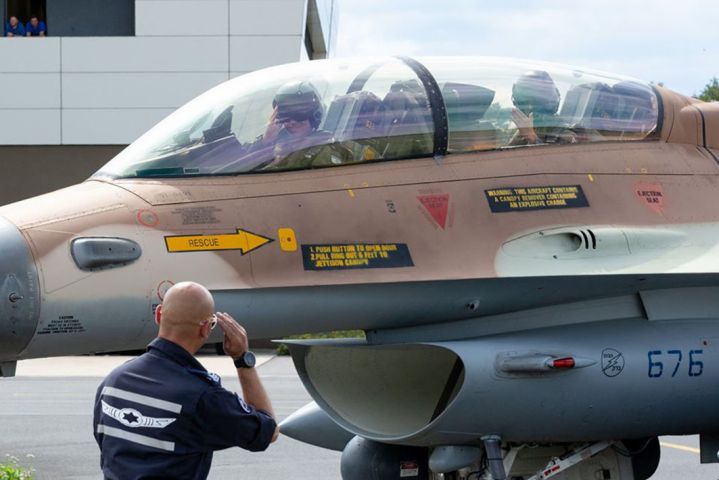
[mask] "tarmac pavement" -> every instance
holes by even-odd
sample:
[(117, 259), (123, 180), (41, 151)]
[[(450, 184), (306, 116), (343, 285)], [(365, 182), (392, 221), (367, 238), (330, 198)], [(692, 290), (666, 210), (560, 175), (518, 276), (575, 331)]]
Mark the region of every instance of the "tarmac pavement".
[[(8, 453), (20, 458), (21, 464), (35, 468), (35, 480), (79, 479), (102, 479), (99, 467), (99, 452), (92, 435), (92, 412), (95, 390), (102, 379), (110, 370), (131, 357), (110, 356), (70, 357), (22, 361), (18, 365), (17, 377), (0, 379), (0, 464)], [(340, 478), (340, 453), (313, 447), (283, 436), (264, 453), (252, 453), (236, 448), (215, 453), (210, 479), (303, 480), (335, 480)], [(296, 374), (289, 357), (273, 357), (269, 351), (258, 355), (260, 373), (273, 402), (276, 413), (281, 420), (311, 400)], [(651, 479), (658, 480), (719, 480), (719, 464), (699, 465), (698, 436), (662, 437), (662, 458), (658, 472)], [(221, 374), (225, 388), (239, 390), (234, 368), (228, 358), (208, 355), (199, 359), (209, 370)]]

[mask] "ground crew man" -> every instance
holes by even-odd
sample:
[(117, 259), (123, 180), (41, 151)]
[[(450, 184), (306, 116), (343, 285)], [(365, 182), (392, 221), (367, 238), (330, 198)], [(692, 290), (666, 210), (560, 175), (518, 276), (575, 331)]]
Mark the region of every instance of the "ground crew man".
[[(205, 479), (209, 472), (214, 451), (237, 446), (253, 451), (263, 451), (279, 434), (270, 401), (254, 368), (254, 355), (249, 351), (246, 332), (229, 314), (214, 312), (214, 301), (209, 291), (198, 283), (184, 282), (177, 284), (167, 291), (162, 305), (156, 309), (155, 320), (159, 327), (158, 337), (148, 346), (147, 352), (115, 369), (101, 384), (97, 390), (93, 420), (95, 437), (101, 451), (101, 464), (104, 476), (111, 480), (154, 479)], [(244, 398), (223, 388), (217, 375), (209, 372), (193, 356), (207, 340), (217, 322), (224, 332), (224, 349), (236, 365)]]

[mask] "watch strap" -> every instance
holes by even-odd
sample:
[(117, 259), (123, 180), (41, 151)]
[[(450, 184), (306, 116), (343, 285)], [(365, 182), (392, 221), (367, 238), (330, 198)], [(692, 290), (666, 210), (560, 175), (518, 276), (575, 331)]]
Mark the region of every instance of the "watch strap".
[(233, 360), (234, 364), (236, 368), (252, 368), (254, 367), (254, 363), (253, 361), (251, 365), (247, 363), (246, 359), (249, 353), (250, 358), (254, 358), (254, 354), (252, 352), (248, 351), (242, 354), (239, 358)]

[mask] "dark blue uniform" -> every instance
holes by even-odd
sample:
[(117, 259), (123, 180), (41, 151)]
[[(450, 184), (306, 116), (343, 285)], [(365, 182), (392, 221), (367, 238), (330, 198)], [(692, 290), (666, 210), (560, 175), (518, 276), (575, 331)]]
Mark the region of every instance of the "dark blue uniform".
[(26, 34), (30, 34), (30, 36), (39, 36), (41, 32), (46, 34), (46, 27), (44, 21), (39, 21), (37, 27), (33, 27), (32, 22), (27, 22), (25, 28)]
[(5, 25), (5, 37), (10, 33), (17, 37), (25, 37), (26, 33), (25, 29), (22, 23), (18, 22), (16, 26), (12, 27), (8, 21)]
[(253, 451), (262, 451), (269, 445), (276, 426), (275, 422), (269, 414), (249, 406), (236, 394), (222, 388), (219, 377), (209, 372), (187, 351), (173, 342), (158, 337), (149, 345), (146, 353), (115, 369), (100, 385), (96, 394), (94, 414), (94, 434), (101, 451), (101, 467), (106, 478), (127, 480), (152, 478), (203, 479), (208, 476), (214, 451), (237, 446)]

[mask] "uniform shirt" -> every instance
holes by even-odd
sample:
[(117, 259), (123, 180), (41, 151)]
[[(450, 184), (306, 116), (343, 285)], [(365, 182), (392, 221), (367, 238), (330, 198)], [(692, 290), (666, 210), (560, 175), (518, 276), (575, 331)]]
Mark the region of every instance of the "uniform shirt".
[(25, 29), (22, 23), (18, 22), (16, 26), (12, 27), (9, 22), (7, 22), (5, 28), (5, 35), (7, 36), (8, 33), (12, 33), (15, 36), (23, 36), (23, 38), (26, 34)]
[(27, 22), (27, 23), (25, 27), (26, 33), (29, 33), (31, 37), (32, 36), (38, 36), (42, 32), (46, 34), (46, 27), (44, 22), (43, 21), (39, 21), (37, 27), (33, 27), (31, 23), (32, 22)]
[(112, 480), (155, 479), (165, 478), (204, 479), (208, 476), (214, 451), (236, 446), (252, 451), (267, 449), (277, 425), (270, 415), (247, 405), (238, 395), (222, 388), (219, 377), (209, 372), (188, 352), (178, 345), (165, 339), (157, 338), (149, 345), (146, 353), (118, 367), (100, 384), (96, 395), (93, 421), (95, 437), (101, 451), (101, 465), (105, 477)]

